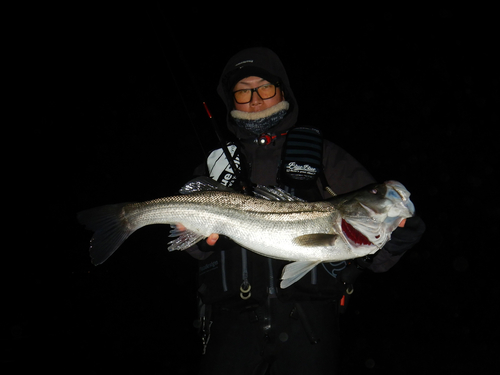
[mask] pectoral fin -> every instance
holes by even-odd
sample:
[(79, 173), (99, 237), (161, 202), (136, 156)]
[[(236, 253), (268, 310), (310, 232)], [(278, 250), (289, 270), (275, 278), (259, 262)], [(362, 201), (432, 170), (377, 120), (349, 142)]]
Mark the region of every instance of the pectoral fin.
[(294, 238), (293, 241), (296, 244), (300, 246), (311, 247), (318, 246), (316, 247), (329, 246), (333, 246), (334, 242), (338, 235), (319, 233), (315, 233), (313, 234), (308, 234), (299, 236)]
[(282, 289), (286, 288), (299, 280), (315, 267), (317, 265), (321, 263), (321, 261), (299, 261), (286, 265), (283, 270), (282, 279), (280, 286)]
[(177, 237), (176, 239), (169, 242), (168, 250), (171, 251), (180, 250), (184, 250), (192, 246), (204, 238), (205, 236), (196, 233), (188, 230), (183, 231), (179, 231), (175, 226), (171, 226), (174, 228), (169, 236), (170, 237)]

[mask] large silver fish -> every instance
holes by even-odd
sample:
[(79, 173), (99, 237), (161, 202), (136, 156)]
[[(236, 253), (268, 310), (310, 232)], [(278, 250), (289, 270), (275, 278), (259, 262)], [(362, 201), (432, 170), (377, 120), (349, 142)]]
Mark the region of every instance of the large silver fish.
[(167, 197), (139, 203), (126, 203), (103, 206), (80, 212), (77, 219), (95, 234), (91, 240), (90, 253), (95, 265), (101, 264), (136, 230), (149, 224), (182, 224), (187, 230), (179, 233), (179, 237), (171, 243), (169, 250), (184, 250), (213, 233), (224, 234), (246, 249), (271, 258), (293, 261), (284, 268), (281, 287), (285, 288), (297, 281), (320, 262), (332, 262), (366, 256), (381, 249), (401, 222), (414, 214), (414, 204), (409, 200), (410, 193), (401, 183), (394, 181), (370, 185), (354, 192), (337, 196), (327, 201), (306, 202), (295, 199), (279, 189), (261, 187), (256, 190), (260, 198), (243, 195), (220, 188), (210, 177), (189, 182), (181, 191), (182, 195)]

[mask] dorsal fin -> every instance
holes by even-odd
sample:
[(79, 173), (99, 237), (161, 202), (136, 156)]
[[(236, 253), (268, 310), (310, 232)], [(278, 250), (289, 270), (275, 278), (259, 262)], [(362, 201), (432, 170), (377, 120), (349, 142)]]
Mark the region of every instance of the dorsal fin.
[(201, 176), (193, 179), (186, 183), (179, 191), (182, 194), (190, 194), (203, 191), (213, 191), (215, 190), (220, 191), (235, 192), (230, 188), (229, 188), (207, 176)]
[(254, 196), (260, 198), (273, 201), (278, 201), (301, 202), (306, 202), (300, 198), (294, 196), (282, 189), (278, 187), (269, 187), (261, 185), (257, 185), (253, 190)]
[[(233, 190), (207, 176), (200, 176), (189, 181), (178, 191), (182, 194), (190, 194), (205, 191), (217, 191), (236, 192)], [(278, 187), (269, 187), (261, 185), (258, 185), (252, 189), (255, 197), (273, 201), (305, 202), (304, 200), (293, 195)]]

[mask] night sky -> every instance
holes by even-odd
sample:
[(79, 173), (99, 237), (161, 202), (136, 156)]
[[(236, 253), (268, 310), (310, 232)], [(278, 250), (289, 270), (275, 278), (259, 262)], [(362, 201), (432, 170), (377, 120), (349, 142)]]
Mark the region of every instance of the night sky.
[(20, 228), (20, 243), (9, 266), (16, 270), (6, 293), (8, 315), (2, 320), (2, 340), (8, 344), (0, 359), (15, 374), (34, 364), (53, 373), (104, 374), (195, 374), (201, 348), (193, 324), (196, 312), (196, 262), (186, 254), (167, 252), (168, 226), (150, 226), (137, 231), (105, 264), (94, 268), (87, 253), (90, 236), (76, 221), (76, 212), (102, 204), (147, 200), (176, 193), (209, 151), (219, 145), (199, 99), (206, 101), (220, 124), (224, 124), (225, 108), (214, 90), (227, 59), (244, 47), (265, 46), (274, 50), (285, 64), (299, 107), (299, 125), (319, 127), (326, 137), (351, 153), (380, 181), (399, 180), (412, 192), (412, 200), (428, 228), (423, 240), (386, 274), (362, 274), (346, 314), (342, 316), (342, 374), (417, 374), (430, 370), (456, 374), (487, 373), (491, 365), (498, 367), (498, 274), (496, 202), (497, 138), (499, 98), (498, 47), (488, 9), (429, 8), (409, 11), (389, 8), (337, 10), (320, 18), (321, 9), (297, 14), (295, 19), (261, 11), (250, 18), (246, 12), (208, 17), (209, 5), (174, 11), (166, 6), (83, 6), (64, 9), (40, 9), (27, 29), (30, 43), (22, 48), (33, 59), (32, 84), (42, 108), (32, 126), (22, 129), (31, 160), (29, 169), (21, 171), (35, 197), (37, 218)]

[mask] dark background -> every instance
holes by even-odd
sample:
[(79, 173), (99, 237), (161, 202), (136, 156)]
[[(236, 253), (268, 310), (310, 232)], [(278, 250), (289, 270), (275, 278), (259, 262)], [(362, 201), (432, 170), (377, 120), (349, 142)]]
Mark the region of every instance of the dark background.
[(379, 180), (395, 179), (404, 183), (428, 229), (422, 241), (387, 274), (364, 274), (360, 279), (346, 314), (342, 316), (342, 374), (415, 374), (430, 370), (456, 374), (496, 372), (498, 349), (498, 258), (496, 208), (497, 140), (499, 93), (496, 30), (491, 9), (446, 7), (321, 9), (311, 5), (290, 15), (261, 5), (229, 13), (215, 5), (191, 6), (88, 5), (84, 3), (67, 8), (31, 9), (27, 17), (23, 12), (14, 31), (25, 38), (17, 45), (17, 60), (27, 67), (21, 105), (36, 121), (15, 124), (30, 162), (12, 172), (28, 189), (30, 216), (24, 215), (16, 233), (19, 244), (5, 247), (12, 261), (6, 263), (5, 316), (2, 320), (1, 340), (7, 345), (0, 358), (10, 373), (23, 372), (29, 366), (57, 373), (108, 374), (194, 374), (200, 355), (200, 344), (192, 324), (196, 313), (196, 262), (186, 254), (167, 252), (168, 226), (149, 226), (135, 233), (103, 266), (92, 267), (88, 254), (89, 234), (76, 221), (77, 211), (108, 203), (145, 200), (174, 194), (218, 142), (196, 94), (198, 89), (221, 125), (226, 112), (214, 89), (227, 59), (242, 48), (263, 44), (278, 53), (285, 66), (300, 107), (299, 124), (321, 128), (325, 136), (355, 156)]

